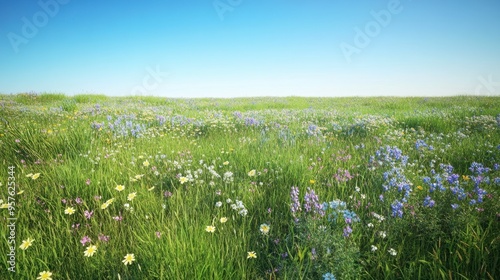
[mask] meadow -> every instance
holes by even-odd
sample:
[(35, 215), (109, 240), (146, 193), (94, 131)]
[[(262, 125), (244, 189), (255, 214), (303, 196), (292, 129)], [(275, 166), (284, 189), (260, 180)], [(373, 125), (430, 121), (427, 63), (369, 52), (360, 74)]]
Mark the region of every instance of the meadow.
[(177, 99), (154, 97), (107, 97), (102, 95), (18, 94), (0, 96), (0, 233), (0, 279), (382, 279), (500, 279), (500, 97), (463, 96), (435, 98), (412, 97), (336, 98), (300, 98)]

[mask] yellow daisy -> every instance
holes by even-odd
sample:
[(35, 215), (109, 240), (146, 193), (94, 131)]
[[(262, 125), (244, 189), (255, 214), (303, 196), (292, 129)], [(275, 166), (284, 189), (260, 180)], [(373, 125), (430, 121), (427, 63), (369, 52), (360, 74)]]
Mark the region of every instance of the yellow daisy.
[(64, 213), (70, 215), (74, 214), (75, 213), (75, 209), (73, 207), (69, 207), (65, 209)]
[(124, 260), (122, 261), (125, 265), (129, 265), (132, 264), (133, 261), (135, 261), (135, 257), (134, 254), (127, 254), (124, 258)]
[(52, 280), (51, 275), (52, 277), (52, 273), (49, 271), (43, 271), (39, 273), (39, 277), (35, 278), (37, 279), (42, 280)]
[(216, 227), (211, 225), (210, 226), (206, 226), (206, 229), (205, 229), (207, 232), (214, 233), (216, 229)]
[(33, 244), (31, 243), (35, 240), (30, 238), (29, 238), (27, 239), (22, 241), (22, 244), (18, 247), (21, 248), (23, 250), (25, 250)]
[(89, 257), (93, 256), (97, 250), (97, 247), (94, 245), (90, 245), (92, 246), (88, 246), (84, 252), (84, 256)]
[(132, 201), (136, 196), (136, 192), (134, 192), (129, 194), (128, 193), (127, 199), (128, 201)]

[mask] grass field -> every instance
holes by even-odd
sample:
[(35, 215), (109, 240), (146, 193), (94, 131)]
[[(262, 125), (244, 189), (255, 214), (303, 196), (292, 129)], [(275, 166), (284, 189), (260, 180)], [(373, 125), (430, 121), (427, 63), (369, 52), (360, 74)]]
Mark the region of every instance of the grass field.
[(500, 97), (463, 96), (440, 98), (302, 98), (172, 99), (153, 97), (110, 97), (95, 95), (20, 94), (0, 96), (0, 200), (1, 264), (0, 279), (176, 279), (500, 279)]

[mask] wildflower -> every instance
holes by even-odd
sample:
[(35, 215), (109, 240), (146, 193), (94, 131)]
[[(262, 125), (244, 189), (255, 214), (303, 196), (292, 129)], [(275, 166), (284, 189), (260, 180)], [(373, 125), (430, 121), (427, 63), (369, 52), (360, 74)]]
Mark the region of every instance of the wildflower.
[(101, 241), (108, 242), (110, 237), (101, 233), (101, 235), (100, 233), (98, 237), (99, 241)]
[(122, 261), (125, 265), (129, 265), (132, 264), (133, 261), (135, 261), (135, 257), (134, 254), (127, 254), (124, 258), (124, 260)]
[(73, 207), (69, 207), (65, 209), (64, 213), (70, 215), (74, 214), (75, 213), (75, 209)]
[(84, 236), (80, 241), (84, 247), (86, 244), (87, 243), (91, 242), (91, 240), (88, 236)]
[(84, 213), (85, 218), (87, 219), (91, 219), (92, 215), (93, 215), (93, 211), (90, 211), (90, 212), (87, 210), (85, 210)]
[(25, 240), (24, 239), (21, 245), (18, 247), (21, 248), (23, 250), (25, 250), (33, 244), (31, 243), (35, 240), (33, 239), (29, 238)]
[(223, 161), (223, 165), (229, 165), (229, 161), (225, 161), (224, 163)]
[(326, 273), (322, 275), (323, 279), (324, 280), (336, 280), (335, 276), (331, 273), (330, 272)]
[(39, 277), (35, 278), (37, 279), (42, 280), (52, 280), (51, 275), (52, 277), (52, 273), (49, 271), (43, 271), (39, 273)]
[(316, 181), (312, 179), (310, 180), (309, 181), (310, 184), (315, 184)]
[(426, 207), (433, 207), (435, 205), (435, 201), (433, 200), (432, 200), (430, 196), (428, 196), (424, 199), (423, 206)]
[(290, 194), (292, 202), (291, 209), (292, 214), (295, 216), (295, 213), (301, 211), (301, 205), (299, 201), (299, 191), (298, 187), (292, 187), (291, 190)]
[(149, 161), (147, 160), (143, 162), (143, 166), (148, 167), (149, 165)]
[(222, 206), (222, 202), (221, 201), (217, 201), (219, 202), (216, 202), (215, 206), (217, 207), (221, 207)]
[(110, 204), (106, 202), (102, 204), (101, 207), (102, 210), (106, 209)]
[(343, 229), (343, 236), (345, 237), (349, 237), (352, 232), (352, 228), (348, 225)]
[(125, 186), (123, 185), (118, 185), (115, 187), (115, 191), (116, 190), (120, 192), (124, 190), (125, 188)]
[(88, 246), (84, 252), (84, 256), (89, 257), (93, 256), (97, 250), (97, 247), (94, 245), (90, 245), (92, 246)]
[(220, 220), (221, 223), (223, 223), (227, 222), (228, 219), (225, 217), (221, 217)]
[(265, 224), (261, 224), (260, 227), (260, 232), (263, 234), (268, 234), (270, 230), (270, 226), (269, 225), (264, 223)]
[(395, 256), (397, 255), (396, 249), (395, 251), (393, 248), (390, 248), (388, 251), (390, 255)]
[(384, 239), (386, 236), (386, 232), (384, 231), (379, 231), (379, 236)]
[(123, 218), (120, 214), (119, 216), (115, 216), (112, 218), (116, 221), (122, 221), (123, 219)]
[(89, 185), (91, 184), (91, 180), (90, 179), (86, 179), (86, 184)]
[(127, 199), (128, 201), (132, 201), (136, 196), (136, 192), (134, 192), (129, 194), (128, 193)]
[(378, 248), (376, 246), (372, 245), (371, 246), (371, 251), (374, 252), (378, 250)]
[(256, 175), (256, 170), (252, 170), (248, 172), (248, 176), (252, 177)]
[(216, 229), (215, 226), (209, 225), (211, 226), (206, 226), (206, 229), (205, 229), (207, 232), (214, 233)]
[(76, 203), (78, 204), (82, 204), (83, 202), (83, 200), (79, 197), (78, 196), (75, 200)]
[(369, 223), (366, 225), (370, 228), (373, 228), (375, 226), (371, 223)]
[(454, 210), (458, 208), (460, 206), (457, 204), (451, 204), (452, 209)]
[(417, 185), (417, 190), (421, 190), (419, 191), (423, 190), (423, 187), (419, 185), (418, 187)]
[(34, 180), (36, 180), (38, 177), (39, 179), (40, 173), (36, 173), (34, 174), (30, 177)]
[(158, 231), (155, 233), (157, 238), (161, 238), (161, 232)]
[(255, 251), (249, 251), (251, 252), (247, 252), (247, 259), (252, 258), (257, 258), (257, 255)]
[(186, 177), (180, 177), (179, 180), (181, 184), (183, 184), (187, 182), (188, 180), (188, 178)]

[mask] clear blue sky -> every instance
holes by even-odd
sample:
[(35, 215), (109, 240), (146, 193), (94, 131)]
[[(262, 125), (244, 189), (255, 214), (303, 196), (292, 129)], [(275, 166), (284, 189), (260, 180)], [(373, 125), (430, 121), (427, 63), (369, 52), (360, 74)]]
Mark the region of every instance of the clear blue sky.
[(200, 1), (134, 0), (85, 1), (69, 0), (0, 0), (0, 93), (39, 92), (56, 92), (68, 94), (93, 93), (112, 95), (153, 95), (169, 97), (285, 96), (420, 95), (424, 96), (462, 94), (500, 95), (500, 0), (314, 0), (208, 0)]

